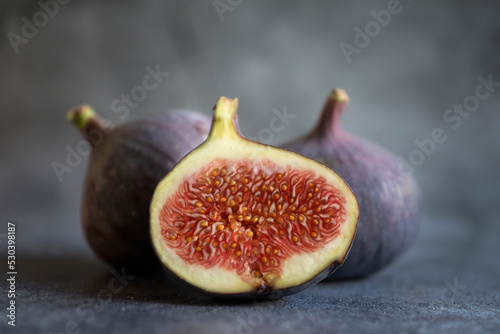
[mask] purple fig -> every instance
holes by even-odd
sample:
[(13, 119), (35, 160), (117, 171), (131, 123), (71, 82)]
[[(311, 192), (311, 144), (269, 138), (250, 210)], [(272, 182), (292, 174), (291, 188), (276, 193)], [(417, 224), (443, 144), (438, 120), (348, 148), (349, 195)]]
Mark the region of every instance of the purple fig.
[(152, 115), (141, 120), (128, 123), (112, 129), (107, 126), (91, 107), (83, 105), (68, 112), (68, 118), (81, 132), (91, 145), (92, 151), (85, 180), (82, 204), (82, 224), (88, 242), (95, 253), (102, 261), (115, 268), (125, 267), (129, 270), (141, 273), (153, 271), (161, 267), (151, 245), (149, 235), (149, 207), (155, 189), (158, 183), (186, 154), (205, 140), (211, 125), (210, 118), (199, 113), (187, 111), (176, 111)]
[(285, 148), (322, 162), (340, 174), (351, 187), (358, 200), (360, 212), (357, 232), (349, 255), (342, 267), (329, 278), (355, 278), (369, 275), (383, 268), (406, 250), (416, 239), (419, 220), (419, 203), (420, 191), (414, 179), (401, 173), (399, 160), (386, 150), (374, 144), (345, 132), (341, 127), (340, 121), (342, 113), (348, 104), (349, 99), (345, 91), (339, 89), (333, 91), (325, 104), (320, 121), (315, 129), (308, 135), (301, 139), (282, 145)]

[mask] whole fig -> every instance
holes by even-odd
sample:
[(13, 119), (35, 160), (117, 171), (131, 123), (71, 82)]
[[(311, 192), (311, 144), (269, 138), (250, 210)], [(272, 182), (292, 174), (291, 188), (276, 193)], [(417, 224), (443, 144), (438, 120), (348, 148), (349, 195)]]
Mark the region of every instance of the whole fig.
[(345, 91), (339, 89), (333, 91), (325, 103), (320, 121), (315, 129), (308, 135), (301, 139), (282, 145), (285, 148), (322, 162), (340, 174), (352, 188), (358, 200), (360, 212), (357, 232), (350, 253), (342, 267), (328, 279), (364, 277), (371, 274), (386, 266), (409, 247), (414, 241), (417, 235), (419, 219), (419, 203), (420, 191), (414, 179), (400, 172), (400, 163), (397, 158), (383, 148), (345, 132), (341, 127), (340, 121), (342, 113), (348, 104), (349, 98)]
[(205, 140), (210, 128), (211, 119), (203, 114), (189, 111), (176, 111), (151, 115), (141, 120), (128, 123), (112, 129), (86, 104), (67, 112), (68, 119), (75, 124), (89, 142), (92, 149), (85, 180), (82, 202), (82, 224), (88, 242), (95, 253), (102, 261), (115, 268), (122, 268), (139, 273), (149, 272), (162, 268), (152, 248), (149, 236), (149, 207), (155, 189), (158, 183), (186, 154)]

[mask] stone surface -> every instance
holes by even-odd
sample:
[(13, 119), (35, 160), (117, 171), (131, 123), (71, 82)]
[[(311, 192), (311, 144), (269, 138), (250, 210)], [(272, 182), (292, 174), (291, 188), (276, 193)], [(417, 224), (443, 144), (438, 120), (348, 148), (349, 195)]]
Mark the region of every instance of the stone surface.
[[(131, 277), (115, 274), (97, 261), (91, 254), (64, 249), (48, 254), (36, 254), (24, 251), (18, 257), (17, 310), (16, 332), (29, 333), (287, 333), (448, 333), (498, 333), (500, 328), (500, 245), (497, 240), (500, 228), (493, 229), (489, 235), (476, 235), (465, 227), (457, 229), (457, 222), (449, 219), (433, 220), (426, 218), (418, 241), (409, 253), (388, 268), (369, 278), (350, 281), (322, 283), (302, 293), (279, 300), (246, 302), (216, 300), (181, 293), (178, 285), (163, 273), (146, 277)], [(12, 332), (3, 322), (0, 327), (2, 333)], [(7, 283), (1, 281), (3, 292)]]

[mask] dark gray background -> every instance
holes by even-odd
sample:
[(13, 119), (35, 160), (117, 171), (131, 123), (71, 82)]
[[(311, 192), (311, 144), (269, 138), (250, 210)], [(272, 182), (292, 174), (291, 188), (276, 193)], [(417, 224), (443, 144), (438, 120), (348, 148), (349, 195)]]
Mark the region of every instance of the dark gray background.
[[(500, 330), (500, 262), (499, 258), (500, 178), (499, 88), (455, 130), (442, 119), (445, 111), (474, 93), (480, 75), (500, 82), (500, 6), (495, 2), (401, 0), (402, 9), (349, 64), (338, 45), (343, 42), (354, 44), (355, 28), (374, 20), (369, 11), (386, 9), (388, 1), (286, 1), (279, 2), (243, 1), (225, 14), (221, 21), (211, 1), (107, 1), (72, 1), (60, 7), (58, 13), (16, 53), (7, 37), (10, 32), (21, 34), (23, 16), (31, 19), (42, 8), (34, 1), (0, 1), (0, 155), (0, 221), (14, 220), (18, 225), (18, 332), (60, 333), (72, 321), (82, 333), (142, 332), (158, 333), (192, 331), (237, 333), (330, 330), (341, 332), (495, 332)], [(112, 101), (141, 83), (149, 65), (171, 74), (123, 121), (131, 121), (146, 114), (175, 108), (194, 109), (210, 115), (213, 104), (220, 95), (240, 98), (239, 120), (244, 135), (255, 136), (270, 123), (273, 108), (297, 115), (281, 132), (275, 133), (271, 144), (278, 144), (308, 132), (316, 122), (324, 100), (333, 87), (343, 87), (352, 99), (343, 121), (346, 129), (383, 145), (406, 159), (417, 147), (414, 141), (429, 138), (434, 128), (443, 128), (449, 137), (413, 172), (423, 189), (423, 216), (420, 237), (410, 251), (387, 269), (366, 280), (320, 285), (303, 293), (275, 303), (240, 304), (200, 301), (178, 295), (161, 277), (135, 279), (120, 292), (107, 299), (100, 292), (113, 276), (91, 253), (80, 229), (79, 206), (86, 161), (58, 181), (50, 163), (64, 162), (67, 144), (74, 149), (82, 137), (65, 119), (65, 112), (74, 105), (88, 103), (118, 126), (122, 121), (111, 109)], [(92, 319), (79, 313), (83, 305), (97, 313)], [(14, 331), (4, 326), (5, 318), (0, 325), (0, 333)], [(2, 279), (2, 302), (6, 285)]]

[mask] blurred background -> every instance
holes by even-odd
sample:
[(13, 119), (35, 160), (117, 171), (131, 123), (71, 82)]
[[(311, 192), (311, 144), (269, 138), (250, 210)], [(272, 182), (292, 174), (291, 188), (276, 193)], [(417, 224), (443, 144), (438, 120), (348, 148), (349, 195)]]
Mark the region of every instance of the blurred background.
[[(0, 185), (1, 221), (17, 221), (19, 253), (52, 256), (79, 254), (97, 262), (86, 243), (80, 225), (80, 200), (87, 159), (59, 180), (52, 166), (53, 162), (65, 163), (68, 146), (74, 149), (83, 138), (65, 118), (66, 110), (86, 102), (117, 126), (151, 113), (174, 109), (194, 109), (209, 115), (218, 96), (238, 97), (240, 101), (239, 118), (243, 134), (276, 145), (309, 132), (318, 120), (320, 110), (331, 88), (345, 88), (352, 102), (343, 119), (345, 129), (384, 146), (408, 161), (418, 148), (415, 141), (430, 138), (433, 129), (442, 128), (448, 136), (413, 172), (423, 191), (423, 216), (420, 236), (413, 248), (391, 267), (396, 271), (407, 262), (418, 267), (435, 260), (442, 264), (456, 261), (456, 248), (474, 249), (477, 255), (463, 258), (464, 264), (474, 262), (485, 268), (498, 268), (498, 238), (500, 234), (500, 83), (500, 5), (494, 0), (479, 3), (462, 1), (314, 1), (265, 2), (228, 0), (212, 1), (41, 1), (1, 0), (0, 5)], [(170, 73), (125, 117), (113, 110), (112, 103), (142, 84), (148, 68)], [(285, 128), (269, 137), (258, 136), (261, 130), (269, 127), (274, 109), (294, 115)], [(481, 78), (495, 82), (484, 100), (474, 99)], [(472, 111), (462, 114), (448, 110), (465, 102)]]

